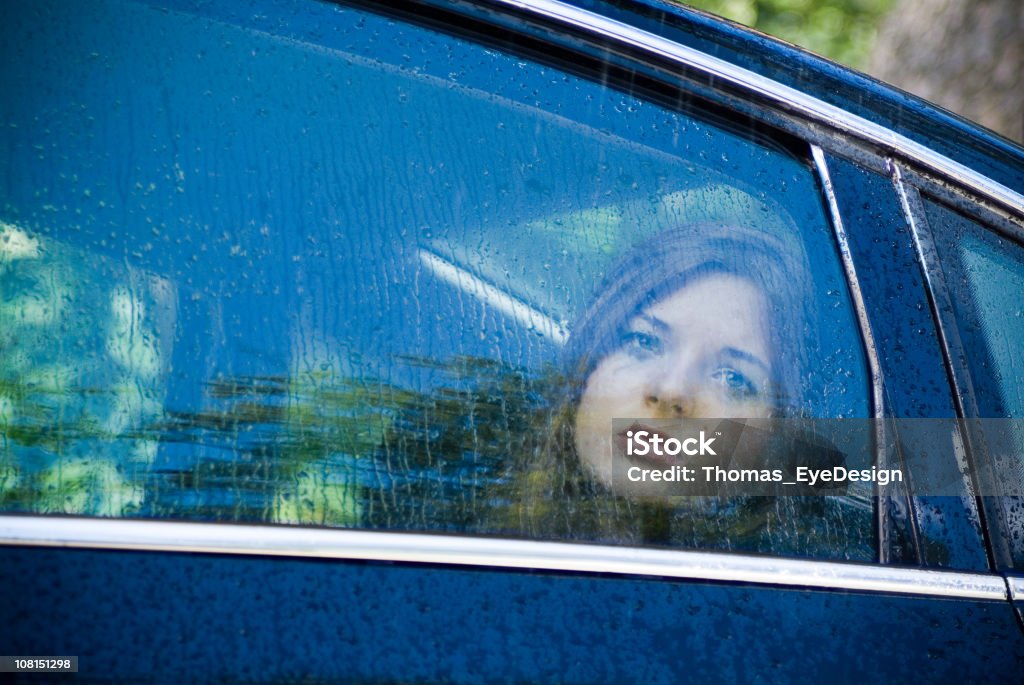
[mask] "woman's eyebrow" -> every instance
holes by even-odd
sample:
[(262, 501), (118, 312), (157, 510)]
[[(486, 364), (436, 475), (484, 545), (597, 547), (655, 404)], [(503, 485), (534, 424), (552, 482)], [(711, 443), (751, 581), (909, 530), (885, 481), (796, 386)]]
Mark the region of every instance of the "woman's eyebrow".
[(767, 363), (755, 354), (733, 347), (727, 347), (723, 349), (723, 353), (727, 356), (750, 363), (761, 368), (766, 373), (770, 373), (770, 369)]
[(667, 323), (656, 317), (651, 315), (641, 313), (636, 318), (647, 323), (659, 333), (666, 333), (670, 332), (671, 328)]

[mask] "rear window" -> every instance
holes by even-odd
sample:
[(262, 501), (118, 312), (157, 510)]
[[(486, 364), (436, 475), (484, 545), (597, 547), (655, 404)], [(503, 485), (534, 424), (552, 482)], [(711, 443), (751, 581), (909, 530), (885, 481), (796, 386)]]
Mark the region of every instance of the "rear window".
[(0, 503), (6, 511), (435, 531), (868, 559), (875, 555), (870, 489), (833, 497), (640, 498), (613, 492), (606, 452), (614, 418), (870, 417), (861, 339), (806, 146), (687, 99), (671, 103), (473, 43), (356, 10), (312, 3), (309, 18), (282, 28), (270, 17), (205, 17), (132, 3), (74, 7), (11, 7), (1, 67), (0, 138), (9, 162), (0, 171)]

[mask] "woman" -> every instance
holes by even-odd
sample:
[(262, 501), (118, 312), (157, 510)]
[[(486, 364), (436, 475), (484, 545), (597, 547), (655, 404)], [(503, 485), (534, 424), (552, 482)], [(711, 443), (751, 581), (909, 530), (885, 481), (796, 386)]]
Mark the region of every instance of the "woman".
[[(802, 394), (800, 379), (806, 376), (805, 343), (811, 285), (804, 255), (795, 241), (789, 244), (765, 232), (734, 225), (698, 224), (658, 234), (633, 250), (607, 278), (605, 286), (574, 331), (567, 353), (574, 375), (585, 380), (576, 399), (574, 447), (584, 467), (605, 486), (627, 483), (625, 472), (632, 463), (621, 450), (611, 450), (613, 418), (687, 419), (702, 418), (733, 418), (756, 419), (796, 415)], [(649, 488), (636, 494), (652, 494)]]
[[(517, 513), (519, 530), (531, 536), (664, 544), (676, 546), (811, 553), (817, 545), (835, 546), (836, 540), (806, 522), (822, 519), (826, 500), (819, 497), (676, 497), (678, 485), (655, 490), (650, 484), (631, 485), (625, 475), (632, 465), (669, 467), (691, 463), (687, 459), (629, 457), (614, 440), (613, 419), (761, 419), (802, 415), (807, 393), (803, 382), (810, 374), (806, 353), (813, 345), (812, 278), (796, 231), (772, 233), (743, 225), (712, 222), (684, 226), (655, 235), (631, 250), (606, 277), (591, 305), (573, 328), (566, 350), (566, 380), (549, 439), (520, 467), (525, 475)], [(870, 535), (870, 522), (861, 529)]]

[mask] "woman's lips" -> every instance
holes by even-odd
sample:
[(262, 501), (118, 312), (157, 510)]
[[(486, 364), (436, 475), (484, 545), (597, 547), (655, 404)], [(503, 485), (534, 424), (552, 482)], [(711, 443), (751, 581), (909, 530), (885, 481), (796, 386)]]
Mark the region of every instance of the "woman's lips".
[[(663, 468), (681, 464), (682, 460), (677, 456), (655, 453), (650, 443), (655, 436), (660, 437), (662, 446), (665, 441), (673, 436), (646, 425), (635, 423), (616, 434), (614, 438), (615, 445), (621, 455), (630, 461), (638, 464)], [(629, 454), (627, 450), (630, 438), (627, 433), (632, 432), (634, 439), (634, 448), (637, 447), (635, 437), (637, 433), (646, 431), (645, 441), (650, 445), (646, 455)]]

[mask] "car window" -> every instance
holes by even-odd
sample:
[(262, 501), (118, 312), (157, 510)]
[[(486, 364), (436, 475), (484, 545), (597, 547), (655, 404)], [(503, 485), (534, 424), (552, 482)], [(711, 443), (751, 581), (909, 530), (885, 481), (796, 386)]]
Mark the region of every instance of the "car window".
[[(612, 492), (604, 455), (614, 419), (640, 415), (717, 418), (847, 418), (871, 416), (862, 343), (807, 145), (691, 98), (645, 93), (611, 76), (567, 70), (354, 9), (312, 3), (308, 28), (252, 30), (252, 17), (204, 17), (126, 4), (61, 8), (64, 22), (37, 24), (44, 11), (14, 11), (3, 66), (2, 140), (10, 162), (0, 187), (2, 502), (7, 511), (239, 521), (488, 534), (868, 559), (876, 556), (869, 488), (826, 497), (641, 498)], [(847, 458), (870, 467), (870, 449)]]
[(948, 280), (955, 296), (953, 301), (958, 313), (965, 344), (972, 348), (967, 360), (982, 381), (975, 390), (981, 413), (987, 417), (1024, 417), (1024, 387), (1019, 380), (1017, 353), (1024, 348), (1024, 305), (1017, 295), (1024, 290), (1024, 248), (1012, 240), (998, 235), (983, 225), (936, 202), (925, 202), (926, 214), (937, 235), (937, 247), (952, 278)]
[(984, 445), (994, 469), (992, 484), (982, 486), (984, 495), (1001, 495), (996, 501), (1008, 530), (1006, 537), (1016, 568), (1024, 568), (1024, 458), (1024, 431), (1019, 420), (1024, 417), (1024, 385), (1020, 368), (1020, 353), (1024, 348), (1024, 303), (1019, 295), (1024, 291), (1024, 247), (1014, 239), (935, 200), (924, 202), (927, 218), (934, 233), (937, 252), (940, 258), (971, 378), (971, 387), (979, 418), (984, 419), (977, 427), (979, 446)]

